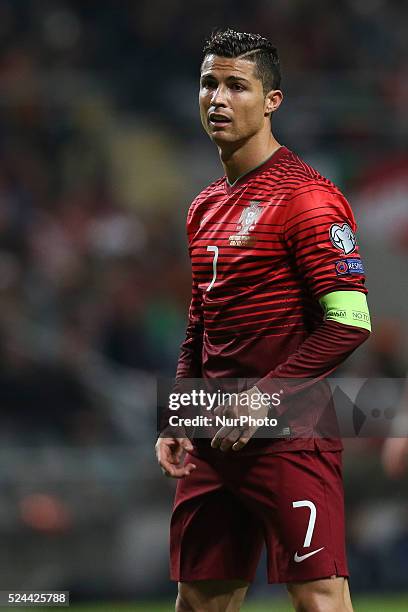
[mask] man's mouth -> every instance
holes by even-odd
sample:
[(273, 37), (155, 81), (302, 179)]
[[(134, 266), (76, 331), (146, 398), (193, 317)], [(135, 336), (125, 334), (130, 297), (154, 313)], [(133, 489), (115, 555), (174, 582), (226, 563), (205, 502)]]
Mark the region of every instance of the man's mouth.
[(209, 114), (209, 123), (215, 126), (224, 126), (230, 123), (231, 123), (231, 118), (230, 120), (227, 116), (220, 113), (215, 113), (213, 112)]

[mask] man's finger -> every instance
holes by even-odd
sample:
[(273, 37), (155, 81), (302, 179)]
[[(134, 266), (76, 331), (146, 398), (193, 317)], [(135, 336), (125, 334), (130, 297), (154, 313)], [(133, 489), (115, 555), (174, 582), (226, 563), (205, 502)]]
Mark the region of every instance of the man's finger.
[(234, 451), (238, 451), (242, 449), (249, 441), (252, 437), (253, 433), (249, 435), (246, 430), (245, 433), (241, 435), (239, 439), (233, 444), (232, 449)]
[(212, 448), (219, 448), (224, 451), (229, 449), (235, 441), (239, 438), (240, 434), (240, 430), (231, 426), (224, 426), (216, 433), (212, 440), (211, 445)]
[(192, 452), (194, 447), (193, 446), (191, 442), (188, 438), (179, 438), (177, 439), (180, 445), (184, 450), (188, 452)]
[(217, 432), (213, 438), (211, 442), (211, 447), (213, 448), (217, 448), (221, 445), (222, 441), (234, 428), (229, 426), (225, 426), (218, 430)]
[(225, 452), (229, 450), (240, 437), (241, 435), (241, 430), (234, 428), (222, 441), (220, 446), (220, 450)]
[(168, 477), (177, 478), (183, 478), (190, 475), (192, 471), (196, 469), (196, 465), (191, 463), (184, 466), (177, 465), (173, 465), (167, 462), (163, 461), (160, 465), (161, 465), (162, 473)]
[(223, 405), (219, 405), (213, 410), (213, 414), (216, 416), (222, 416), (224, 413), (225, 407)]

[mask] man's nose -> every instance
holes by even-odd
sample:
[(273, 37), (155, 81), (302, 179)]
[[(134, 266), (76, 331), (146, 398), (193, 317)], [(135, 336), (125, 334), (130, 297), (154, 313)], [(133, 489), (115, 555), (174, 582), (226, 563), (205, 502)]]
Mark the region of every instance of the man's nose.
[(225, 88), (220, 85), (216, 90), (215, 89), (211, 98), (211, 104), (215, 106), (226, 106), (226, 95)]

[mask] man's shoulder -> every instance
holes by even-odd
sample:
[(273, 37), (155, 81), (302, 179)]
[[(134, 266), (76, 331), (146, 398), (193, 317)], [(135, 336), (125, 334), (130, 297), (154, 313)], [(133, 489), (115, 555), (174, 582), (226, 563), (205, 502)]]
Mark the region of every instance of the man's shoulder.
[(214, 200), (225, 195), (224, 187), (225, 187), (225, 177), (220, 177), (206, 187), (200, 192), (195, 197), (190, 205), (189, 209), (188, 218), (191, 218), (194, 213), (200, 208), (209, 204)]
[(207, 186), (201, 191), (197, 194), (192, 203), (192, 205), (195, 203), (200, 202), (206, 199), (210, 196), (218, 194), (223, 194), (225, 185), (225, 177), (220, 177)]
[(327, 191), (333, 193), (341, 194), (339, 188), (329, 179), (324, 176), (310, 164), (303, 160), (299, 155), (288, 149), (285, 155), (281, 157), (278, 164), (267, 169), (260, 175), (259, 180), (265, 182), (265, 185), (276, 189), (287, 199), (308, 191), (316, 190)]

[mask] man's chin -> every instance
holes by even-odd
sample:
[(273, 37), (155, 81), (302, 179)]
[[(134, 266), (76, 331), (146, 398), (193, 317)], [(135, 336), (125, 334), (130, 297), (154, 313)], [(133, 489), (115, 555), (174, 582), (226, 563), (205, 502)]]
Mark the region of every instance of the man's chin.
[(218, 130), (220, 131), (216, 131), (209, 133), (210, 140), (211, 139), (215, 144), (219, 145), (223, 143), (228, 144), (234, 143), (237, 139), (234, 135), (225, 131), (224, 131)]

